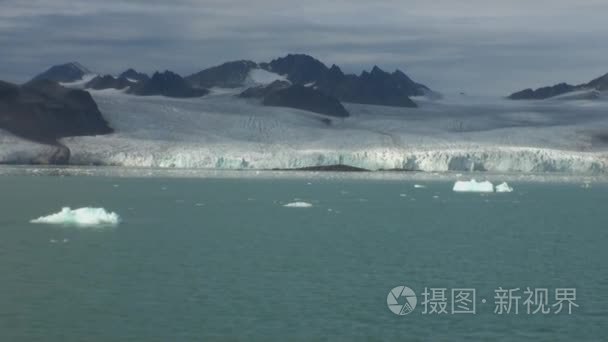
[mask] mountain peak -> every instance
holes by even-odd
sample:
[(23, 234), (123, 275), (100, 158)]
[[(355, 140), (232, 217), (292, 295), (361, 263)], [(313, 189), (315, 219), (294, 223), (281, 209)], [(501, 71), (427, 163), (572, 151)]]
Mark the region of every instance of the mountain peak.
[(258, 64), (249, 60), (237, 60), (223, 63), (223, 64), (208, 68), (184, 78), (194, 87), (207, 88), (215, 87), (230, 88), (234, 88), (242, 86), (249, 74), (251, 70), (259, 68)]
[(593, 88), (600, 91), (608, 90), (608, 73), (605, 74), (595, 79), (584, 85), (582, 87)]
[(315, 82), (323, 77), (328, 70), (327, 66), (320, 61), (308, 55), (302, 54), (288, 54), (288, 55), (271, 61), (268, 65), (269, 71), (288, 76), (286, 77), (292, 82), (298, 84), (305, 84)]
[(138, 72), (134, 69), (130, 68), (125, 71), (119, 75), (119, 78), (125, 78), (131, 80), (138, 81), (145, 81), (149, 79), (149, 77), (147, 74)]
[(586, 91), (588, 95), (588, 98), (593, 98), (597, 97), (597, 92), (608, 91), (608, 73), (587, 83), (577, 85), (573, 85), (562, 82), (551, 86), (547, 86), (535, 89), (528, 88), (514, 93), (508, 96), (509, 99), (516, 100), (531, 100), (529, 99), (537, 100), (546, 99), (569, 93), (576, 91)]
[(76, 69), (84, 73), (85, 74), (91, 73), (91, 71), (78, 62), (77, 61), (73, 61), (66, 64), (65, 65)]
[(169, 70), (162, 72), (156, 71), (148, 81), (138, 83), (131, 87), (129, 92), (136, 95), (146, 96), (151, 95), (161, 95), (169, 97), (183, 98), (204, 96), (209, 92), (206, 89), (194, 88), (179, 75)]
[(376, 65), (374, 65), (371, 71), (371, 74), (385, 74), (385, 72), (380, 68)]
[(57, 82), (73, 82), (81, 79), (85, 75), (91, 73), (88, 69), (78, 62), (68, 62), (68, 63), (57, 65), (52, 66), (44, 72), (34, 77), (32, 80), (45, 79)]

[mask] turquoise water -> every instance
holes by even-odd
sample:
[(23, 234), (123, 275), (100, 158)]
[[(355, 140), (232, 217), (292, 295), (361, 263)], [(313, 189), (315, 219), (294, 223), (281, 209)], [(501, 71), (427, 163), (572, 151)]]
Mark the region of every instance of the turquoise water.
[[(426, 188), (414, 189), (414, 182), (340, 179), (315, 180), (313, 175), (308, 179), (214, 179), (0, 176), (0, 341), (164, 341), (223, 340), (291, 340), (532, 341), (603, 341), (608, 329), (608, 273), (606, 269), (608, 233), (608, 186), (597, 184), (586, 190), (576, 184), (513, 182), (514, 193), (485, 195), (452, 193), (452, 182), (423, 182)], [(498, 288), (576, 288), (578, 307), (570, 314), (527, 315), (520, 302), (519, 314), (495, 315), (494, 290)], [(103, 207), (119, 214), (124, 222), (114, 228), (81, 228), (30, 224), (28, 220), (59, 211), (61, 207)], [(476, 314), (423, 315), (422, 294), (425, 288), (476, 288)], [(409, 315), (397, 316), (386, 307), (389, 290), (401, 284), (409, 287), (418, 295), (418, 306)], [(282, 205), (297, 200), (312, 203), (312, 208), (287, 208)]]

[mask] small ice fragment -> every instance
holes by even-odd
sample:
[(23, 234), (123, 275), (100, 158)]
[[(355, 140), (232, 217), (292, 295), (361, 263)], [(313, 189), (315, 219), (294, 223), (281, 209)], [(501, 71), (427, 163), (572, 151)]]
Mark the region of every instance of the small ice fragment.
[(37, 218), (30, 221), (32, 223), (50, 224), (70, 226), (88, 227), (95, 226), (116, 226), (120, 221), (119, 216), (113, 212), (108, 212), (103, 208), (94, 208), (86, 207), (73, 210), (68, 207), (64, 207), (60, 212)]
[(496, 192), (499, 193), (512, 192), (513, 190), (514, 189), (507, 184), (509, 183), (504, 182), (496, 186)]
[(115, 188), (118, 188), (120, 186), (117, 184), (113, 184), (114, 189)]
[(55, 239), (50, 239), (49, 242), (52, 243), (56, 243), (59, 242)]
[(292, 203), (285, 204), (284, 207), (295, 208), (308, 208), (312, 207), (312, 204), (307, 202), (290, 202)]
[(426, 188), (426, 186), (424, 185), (416, 184), (415, 183), (414, 188)]
[(69, 241), (69, 239), (65, 238), (61, 241), (64, 243), (70, 242)]
[(494, 187), (492, 183), (488, 181), (478, 182), (474, 179), (470, 181), (456, 181), (453, 187), (453, 191), (458, 192), (480, 192), (485, 193), (494, 192)]
[(407, 195), (402, 193), (403, 194), (398, 195), (401, 197), (407, 197)]
[(200, 207), (206, 205), (203, 203), (196, 203), (195, 206)]
[(438, 195), (434, 195), (433, 198), (436, 199), (440, 197)]

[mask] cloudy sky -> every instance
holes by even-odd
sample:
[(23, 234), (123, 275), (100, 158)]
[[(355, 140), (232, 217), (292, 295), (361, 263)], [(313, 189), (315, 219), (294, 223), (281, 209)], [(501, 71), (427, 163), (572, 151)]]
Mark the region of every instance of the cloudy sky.
[(131, 66), (146, 72), (167, 68), (185, 75), (228, 60), (245, 59), (264, 61), (293, 52), (311, 54), (327, 64), (338, 63), (345, 71), (358, 72), (376, 65), (389, 70), (400, 68), (416, 80), (440, 91), (503, 94), (529, 86), (539, 86), (563, 81), (582, 83), (608, 72), (608, 26), (606, 20), (608, 0), (366, 0), (314, 0), (302, 1), (280, 0), (102, 0), (0, 0), (0, 79), (21, 82), (53, 64), (76, 60), (97, 72), (117, 73)]

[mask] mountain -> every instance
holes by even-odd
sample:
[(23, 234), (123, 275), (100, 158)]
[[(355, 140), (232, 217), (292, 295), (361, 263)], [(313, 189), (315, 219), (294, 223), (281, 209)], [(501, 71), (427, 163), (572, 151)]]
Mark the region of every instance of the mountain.
[(360, 76), (350, 75), (344, 75), (337, 66), (333, 66), (330, 76), (318, 84), (319, 88), (346, 102), (365, 104), (405, 107), (416, 107), (416, 105), (408, 96), (423, 95), (423, 90), (428, 88), (418, 85), (412, 81), (400, 71), (390, 74), (375, 66), (371, 72), (363, 71)]
[(305, 110), (330, 116), (343, 117), (348, 117), (349, 113), (343, 106), (338, 99), (317, 90), (311, 87), (307, 87), (300, 85), (292, 85), (289, 81), (278, 80), (268, 85), (262, 85), (249, 88), (241, 93), (238, 97), (247, 98), (258, 98), (262, 99), (262, 104), (266, 106), (272, 106), (285, 107)]
[(85, 88), (90, 89), (100, 90), (105, 89), (123, 89), (130, 86), (134, 85), (136, 83), (130, 81), (126, 78), (121, 76), (117, 78), (113, 76), (109, 75), (102, 76), (97, 76), (90, 81), (85, 84)]
[(66, 64), (56, 65), (51, 67), (44, 72), (34, 77), (32, 80), (49, 80), (57, 82), (64, 82), (64, 83), (77, 81), (82, 79), (84, 75), (92, 73), (78, 62), (71, 62)]
[(331, 96), (310, 87), (306, 87), (301, 85), (293, 85), (286, 88), (271, 92), (263, 98), (263, 104), (267, 106), (273, 106), (286, 107), (304, 110), (335, 117), (348, 117), (349, 113), (337, 99)]
[(0, 81), (0, 127), (14, 134), (30, 140), (51, 144), (57, 144), (57, 139), (70, 136), (95, 135), (107, 134), (113, 132), (101, 114), (94, 100), (88, 92), (83, 90), (66, 88), (53, 81), (45, 79), (37, 79), (20, 86)]
[(328, 72), (328, 68), (320, 61), (310, 56), (302, 54), (290, 54), (285, 57), (278, 58), (266, 64), (261, 64), (261, 67), (281, 75), (287, 75), (287, 77), (292, 83), (305, 85), (309, 83), (316, 82), (324, 78), (325, 74)]
[(129, 69), (120, 74), (119, 77), (125, 78), (129, 80), (138, 81), (146, 81), (150, 79), (150, 78), (147, 74), (138, 72), (132, 68), (129, 68)]
[(194, 88), (180, 76), (170, 71), (166, 71), (162, 73), (157, 72), (147, 81), (137, 83), (130, 88), (128, 92), (135, 95), (145, 96), (156, 95), (163, 95), (163, 96), (180, 98), (199, 97), (203, 96), (209, 93), (208, 89)]
[[(206, 69), (183, 78), (169, 70), (162, 73), (156, 72), (151, 78), (131, 68), (122, 73), (118, 78), (110, 76), (97, 76), (86, 84), (86, 88), (98, 90), (111, 88), (122, 89), (129, 87), (128, 93), (136, 95), (162, 95), (172, 97), (199, 97), (208, 93), (207, 89), (212, 87), (231, 88), (249, 87), (250, 92), (269, 91), (266, 86), (278, 80), (295, 85), (305, 86), (339, 101), (352, 103), (404, 107), (418, 107), (410, 97), (433, 94), (429, 88), (413, 80), (400, 70), (389, 73), (376, 66), (369, 71), (363, 71), (360, 75), (346, 74), (336, 65), (329, 67), (317, 59), (305, 54), (288, 54), (287, 56), (275, 59), (267, 63), (258, 63), (248, 60), (240, 60), (228, 62)], [(84, 75), (90, 73), (86, 68), (75, 62), (52, 67), (34, 79), (49, 79), (61, 82), (71, 82), (82, 79)], [(296, 90), (290, 91), (307, 96), (314, 94), (309, 91)], [(269, 94), (255, 96), (261, 98)], [(244, 91), (241, 96), (248, 96)], [(256, 90), (255, 86), (263, 86)]]
[(513, 100), (528, 99), (544, 99), (560, 95), (577, 90), (577, 87), (566, 83), (560, 83), (553, 86), (543, 87), (534, 90), (530, 88), (511, 94), (509, 98)]
[(599, 91), (604, 91), (608, 90), (608, 73), (591, 81), (585, 85), (587, 88), (591, 88), (595, 89)]
[(601, 92), (608, 90), (608, 73), (602, 76), (584, 84), (577, 85), (573, 85), (565, 83), (560, 83), (552, 86), (542, 87), (534, 90), (530, 88), (516, 92), (508, 96), (509, 99), (516, 100), (533, 99), (537, 100), (550, 98), (566, 94), (577, 91), (587, 91), (591, 93), (584, 95), (580, 98), (585, 98), (590, 99), (598, 97), (597, 91)]
[(388, 73), (376, 66), (370, 72), (364, 71), (360, 75), (344, 74), (336, 64), (329, 68), (311, 56), (299, 54), (290, 54), (285, 57), (276, 59), (267, 64), (260, 64), (261, 67), (273, 72), (286, 76), (288, 80), (295, 84), (306, 85), (312, 85), (317, 89), (342, 101), (354, 103), (406, 107), (416, 107), (416, 104), (408, 97), (425, 95), (431, 90), (427, 87), (413, 81), (401, 71), (397, 70), (392, 73)]
[(245, 60), (226, 62), (221, 65), (209, 68), (186, 77), (185, 80), (189, 82), (193, 87), (204, 88), (219, 87), (226, 88), (236, 88), (242, 86), (245, 82), (251, 70), (259, 68), (256, 62)]

